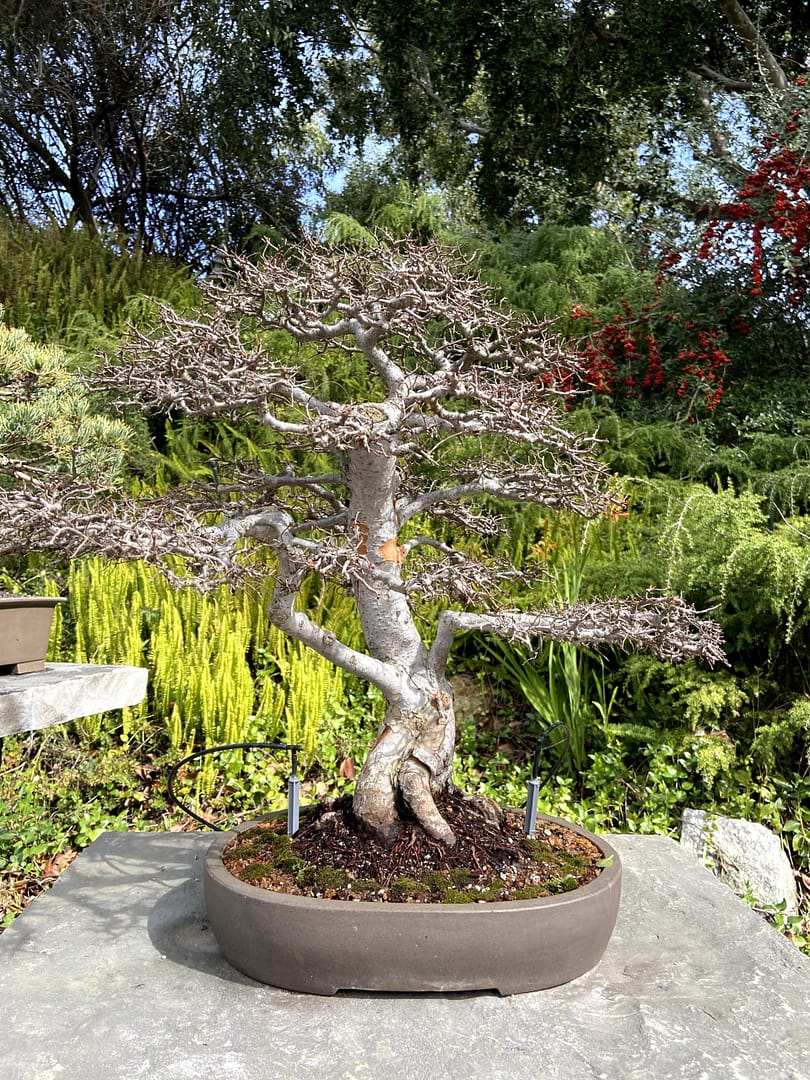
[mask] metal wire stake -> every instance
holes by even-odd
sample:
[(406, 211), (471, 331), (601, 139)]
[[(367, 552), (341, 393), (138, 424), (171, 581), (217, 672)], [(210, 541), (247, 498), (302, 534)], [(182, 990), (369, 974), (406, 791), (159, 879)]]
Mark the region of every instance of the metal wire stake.
[[(559, 721), (549, 727), (536, 741), (533, 761), (531, 778), (528, 782), (526, 812), (524, 825), (525, 833), (531, 837), (534, 833), (537, 821), (539, 793), (542, 787), (549, 783), (556, 773), (569, 749), (570, 741), (570, 730), (564, 721)], [(564, 734), (563, 747), (547, 776), (541, 781), (539, 777), (541, 753), (555, 731), (562, 729)]]
[(288, 781), (287, 835), (292, 836), (298, 831), (299, 825), (300, 780), (295, 775), (291, 775)]
[(294, 835), (299, 826), (300, 782), (297, 776), (297, 753), (303, 748), (299, 745), (274, 742), (241, 742), (214, 746), (197, 751), (179, 761), (169, 769), (166, 779), (166, 791), (168, 799), (190, 817), (204, 826), (215, 831), (224, 831), (197, 813), (178, 798), (174, 790), (174, 784), (178, 771), (185, 765), (193, 761), (206, 756), (234, 750), (264, 749), (288, 751), (291, 755), (291, 774), (288, 781), (288, 808), (287, 829), (289, 835)]
[(538, 802), (541, 784), (539, 780), (535, 778), (528, 781), (528, 794), (524, 827), (526, 835), (533, 836), (537, 822)]

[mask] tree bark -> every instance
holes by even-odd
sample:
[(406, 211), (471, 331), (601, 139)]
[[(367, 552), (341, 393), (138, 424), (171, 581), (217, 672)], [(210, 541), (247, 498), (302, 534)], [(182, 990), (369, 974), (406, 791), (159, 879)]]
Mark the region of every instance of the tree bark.
[(389, 845), (400, 831), (400, 805), (407, 806), (428, 834), (451, 846), (456, 839), (435, 805), (434, 796), (449, 787), (455, 738), (455, 725), (451, 690), (445, 679), (429, 669), (428, 652), (417, 629), (406, 595), (401, 590), (402, 551), (397, 541), (398, 522), (395, 506), (398, 484), (397, 462), (381, 440), (374, 447), (352, 450), (346, 457), (347, 480), (352, 496), (348, 513), (357, 531), (359, 549), (376, 573), (374, 582), (355, 581), (355, 597), (369, 652), (392, 670), (392, 686), (383, 689), (387, 704), (385, 720), (355, 786), (354, 813), (364, 827)]
[(455, 738), (455, 722), (452, 698), (449, 686), (437, 686), (431, 694), (424, 693), (421, 708), (408, 708), (389, 702), (384, 723), (357, 780), (353, 802), (354, 813), (363, 826), (386, 844), (392, 844), (400, 830), (400, 803), (408, 807), (427, 834), (451, 847), (456, 842), (453, 832), (436, 807), (434, 796), (450, 788)]

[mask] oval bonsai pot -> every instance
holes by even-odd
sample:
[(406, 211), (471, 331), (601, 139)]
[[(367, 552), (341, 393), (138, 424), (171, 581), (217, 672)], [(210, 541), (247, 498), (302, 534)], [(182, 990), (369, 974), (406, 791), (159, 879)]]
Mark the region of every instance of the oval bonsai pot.
[(461, 904), (421, 904), (328, 900), (272, 892), (243, 882), (226, 870), (221, 857), (228, 842), (257, 822), (249, 822), (217, 837), (207, 851), (204, 868), (204, 887), (209, 923), (223, 954), (232, 966), (259, 982), (301, 992), (331, 995), (342, 989), (405, 992), (493, 990), (505, 995), (545, 989), (565, 983), (592, 969), (603, 955), (615, 924), (621, 891), (621, 866), (618, 854), (606, 840), (560, 818), (538, 815), (588, 837), (612, 863), (594, 881), (571, 892), (530, 900)]
[(57, 604), (64, 602), (64, 597), (0, 596), (0, 674), (21, 674), (43, 670), (55, 608)]

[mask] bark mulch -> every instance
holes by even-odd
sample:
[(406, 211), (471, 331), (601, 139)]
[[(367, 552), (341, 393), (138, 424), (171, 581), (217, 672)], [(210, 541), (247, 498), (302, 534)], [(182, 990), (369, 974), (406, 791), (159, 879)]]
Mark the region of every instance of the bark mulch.
[(570, 891), (595, 879), (606, 864), (601, 852), (591, 841), (568, 828), (540, 819), (534, 838), (524, 834), (522, 812), (501, 810), (491, 800), (452, 792), (439, 797), (436, 804), (456, 834), (457, 842), (451, 849), (427, 836), (417, 823), (404, 816), (402, 833), (390, 848), (363, 833), (352, 813), (350, 797), (320, 804), (305, 815), (295, 838), (286, 837), (284, 820), (278, 818), (260, 822), (242, 833), (225, 849), (224, 862), (231, 873), (250, 884), (274, 891), (336, 900), (416, 903), (425, 902), (461, 903), (527, 899)]

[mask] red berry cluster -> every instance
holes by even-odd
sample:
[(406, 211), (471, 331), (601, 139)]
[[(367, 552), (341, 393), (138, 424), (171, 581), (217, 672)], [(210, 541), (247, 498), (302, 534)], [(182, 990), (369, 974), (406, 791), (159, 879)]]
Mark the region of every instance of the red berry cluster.
[(766, 272), (766, 233), (786, 253), (788, 268), (784, 278), (776, 276), (776, 287), (785, 282), (784, 299), (795, 305), (804, 299), (810, 288), (808, 261), (810, 254), (810, 166), (802, 153), (791, 145), (805, 124), (804, 109), (793, 109), (781, 132), (768, 134), (763, 140), (760, 160), (743, 184), (734, 202), (721, 206), (717, 215), (704, 232), (698, 252), (698, 258), (708, 259), (715, 253), (718, 242), (734, 244), (733, 231), (741, 226), (748, 231), (751, 250), (751, 296), (761, 296)]
[[(744, 338), (752, 331), (751, 322), (727, 310), (725, 328), (698, 314), (691, 321), (684, 317), (683, 309), (690, 304), (691, 292), (683, 293), (678, 309), (668, 308), (664, 282), (682, 283), (686, 273), (695, 269), (684, 249), (673, 249), (659, 261), (651, 301), (637, 310), (623, 301), (623, 312), (605, 324), (592, 313), (575, 306), (571, 317), (590, 323), (579, 347), (585, 384), (593, 392), (628, 399), (664, 393), (684, 403), (680, 411), (694, 421), (702, 409), (711, 414), (722, 401), (731, 360), (728, 350), (734, 338)], [(797, 305), (810, 294), (810, 162), (795, 145), (808, 142), (810, 119), (802, 108), (793, 108), (781, 132), (768, 135), (762, 142), (758, 162), (746, 179), (734, 201), (722, 206), (703, 232), (694, 255), (703, 262), (719, 258), (725, 266), (733, 259), (748, 277), (747, 294), (758, 299), (767, 287), (767, 294)]]
[(623, 313), (607, 323), (602, 323), (590, 312), (576, 306), (571, 314), (574, 319), (589, 321), (591, 325), (579, 348), (585, 385), (595, 393), (617, 397), (640, 399), (667, 392), (675, 399), (685, 399), (685, 412), (693, 421), (701, 409), (711, 413), (721, 402), (725, 389), (724, 374), (730, 359), (723, 346), (726, 333), (716, 326), (699, 327), (694, 322), (678, 320), (674, 314), (663, 311), (662, 288), (665, 273), (680, 261), (680, 255), (668, 255), (659, 268), (653, 300), (635, 311), (627, 301), (623, 301)]

